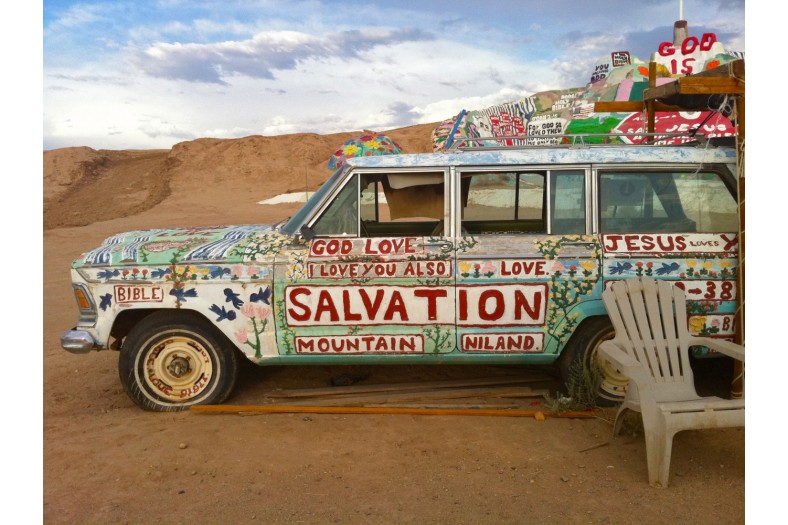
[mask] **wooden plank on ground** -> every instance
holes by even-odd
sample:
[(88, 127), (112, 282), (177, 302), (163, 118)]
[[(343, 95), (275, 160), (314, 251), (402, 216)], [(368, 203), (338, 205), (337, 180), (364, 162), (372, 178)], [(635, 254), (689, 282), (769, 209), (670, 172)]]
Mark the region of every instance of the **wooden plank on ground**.
[(494, 388), (443, 389), (433, 390), (423, 390), (407, 392), (366, 393), (352, 394), (295, 400), (291, 402), (295, 406), (311, 404), (318, 404), (322, 406), (356, 406), (372, 404), (382, 404), (409, 401), (419, 401), (445, 399), (509, 398), (531, 398), (544, 397), (548, 392), (544, 390), (536, 390), (526, 387), (500, 387)]
[(364, 385), (362, 384), (343, 387), (333, 387), (275, 390), (267, 393), (267, 397), (282, 398), (317, 397), (361, 393), (422, 391), (463, 387), (484, 386), (525, 384), (554, 381), (555, 379), (545, 374), (541, 376), (530, 377), (511, 376), (468, 379), (407, 383), (377, 384)]
[(536, 410), (482, 409), (435, 409), (383, 407), (337, 407), (303, 406), (244, 405), (195, 405), (190, 408), (191, 412), (209, 414), (278, 413), (344, 414), (388, 414), (411, 415), (451, 415), (476, 416), (533, 417), (538, 420), (547, 417), (580, 418), (591, 418), (596, 417), (596, 412), (592, 410), (575, 412), (550, 413)]

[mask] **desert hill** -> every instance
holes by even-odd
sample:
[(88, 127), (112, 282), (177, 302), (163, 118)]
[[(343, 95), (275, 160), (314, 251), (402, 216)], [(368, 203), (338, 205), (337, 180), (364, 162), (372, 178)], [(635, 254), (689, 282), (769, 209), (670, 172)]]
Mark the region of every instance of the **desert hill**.
[[(219, 139), (205, 138), (179, 143), (169, 150), (97, 150), (87, 147), (74, 147), (45, 151), (43, 155), (44, 199), (44, 229), (85, 225), (134, 215), (167, 201), (173, 208), (173, 220), (177, 219), (176, 209), (180, 206), (204, 208), (208, 217), (230, 223), (240, 220), (247, 223), (260, 206), (259, 201), (285, 192), (313, 190), (321, 185), (331, 173), (327, 166), (328, 160), (342, 143), (359, 135), (362, 131), (324, 135), (305, 133), (269, 137), (253, 136), (236, 139)], [(407, 153), (432, 152), (432, 132), (437, 124), (424, 124), (386, 131)]]

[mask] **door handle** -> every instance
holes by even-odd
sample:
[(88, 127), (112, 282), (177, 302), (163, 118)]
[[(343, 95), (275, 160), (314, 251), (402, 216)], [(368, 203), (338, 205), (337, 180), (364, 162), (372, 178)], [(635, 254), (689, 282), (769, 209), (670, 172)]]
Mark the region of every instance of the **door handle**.
[(422, 243), (418, 243), (416, 246), (424, 248), (435, 247), (433, 248), (450, 249), (454, 249), (454, 244), (450, 241), (436, 241), (438, 242)]

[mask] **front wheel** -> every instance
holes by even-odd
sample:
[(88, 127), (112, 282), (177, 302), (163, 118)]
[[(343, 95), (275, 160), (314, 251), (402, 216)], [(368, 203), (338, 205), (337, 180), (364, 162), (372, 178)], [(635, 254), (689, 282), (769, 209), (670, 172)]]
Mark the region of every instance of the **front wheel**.
[(193, 405), (221, 403), (228, 397), (234, 386), (238, 373), (238, 360), (234, 349), (228, 347), (219, 334), (195, 315), (165, 313), (155, 313), (144, 319), (131, 330), (123, 344), (119, 359), (119, 373), (121, 382), (129, 397), (139, 406), (147, 410), (166, 412), (183, 410)]
[(578, 360), (584, 367), (589, 367), (593, 363), (600, 365), (601, 383), (597, 394), (597, 405), (602, 406), (612, 406), (623, 401), (629, 380), (608, 363), (603, 363), (597, 359), (597, 352), (601, 343), (614, 337), (615, 332), (609, 317), (591, 317), (585, 321), (577, 328), (564, 349), (558, 361), (558, 367), (564, 382), (568, 380), (572, 372), (573, 367)]

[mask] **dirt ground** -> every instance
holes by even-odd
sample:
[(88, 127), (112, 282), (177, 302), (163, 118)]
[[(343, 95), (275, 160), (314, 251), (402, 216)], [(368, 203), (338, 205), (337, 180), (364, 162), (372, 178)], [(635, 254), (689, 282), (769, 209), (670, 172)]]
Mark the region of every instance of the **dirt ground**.
[[(68, 270), (70, 261), (111, 234), (130, 229), (213, 224), (271, 223), (293, 214), (299, 205), (262, 206), (256, 202), (282, 193), (316, 187), (329, 175), (324, 163), (335, 148), (354, 133), (324, 137), (315, 135), (227, 140), (204, 139), (176, 145), (172, 151), (112, 152), (75, 148), (44, 153), (44, 161), (43, 522), (55, 524), (289, 523), (616, 524), (743, 524), (745, 496), (745, 429), (682, 432), (675, 437), (670, 486), (661, 490), (648, 486), (643, 435), (633, 423), (623, 436), (611, 437), (613, 411), (608, 408), (592, 419), (398, 415), (289, 414), (250, 415), (144, 412), (135, 406), (119, 384), (115, 351), (73, 355), (59, 348), (59, 336), (77, 321)], [(342, 367), (262, 367), (246, 366), (229, 404), (261, 404), (275, 388), (329, 387), (331, 378), (348, 371)], [(498, 368), (396, 366), (352, 368), (373, 383), (481, 377), (518, 370)], [(407, 152), (428, 151), (430, 124), (391, 132)]]

